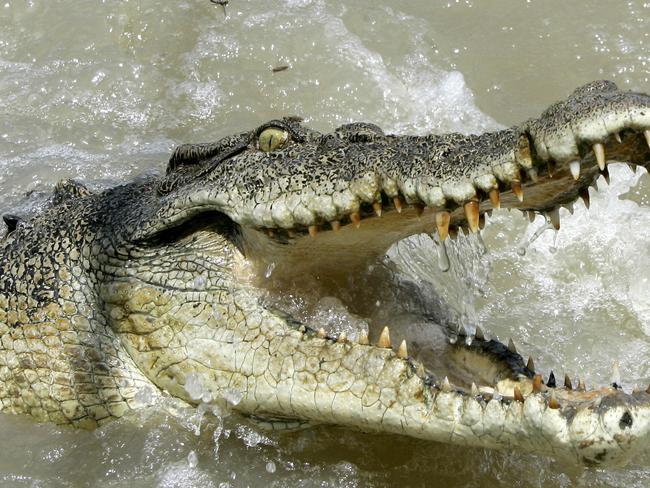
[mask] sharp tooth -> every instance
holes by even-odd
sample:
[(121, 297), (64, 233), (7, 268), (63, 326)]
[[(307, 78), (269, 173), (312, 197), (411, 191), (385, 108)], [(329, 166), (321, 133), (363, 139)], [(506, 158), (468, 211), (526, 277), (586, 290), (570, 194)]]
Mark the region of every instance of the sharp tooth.
[(618, 361), (614, 361), (613, 366), (611, 381), (613, 387), (616, 388), (620, 388), (622, 385), (621, 380), (621, 376)]
[(617, 132), (615, 132), (614, 135), (615, 140), (619, 143), (622, 143), (622, 140), (620, 134)]
[(369, 345), (369, 341), (368, 334), (366, 330), (362, 330), (359, 335), (358, 343), (361, 345)]
[(535, 183), (538, 182), (538, 174), (536, 169), (534, 168), (529, 168), (526, 172), (531, 181)]
[(587, 187), (580, 190), (579, 194), (584, 203), (586, 208), (589, 209), (590, 205), (590, 197), (588, 189), (588, 187)]
[(553, 371), (551, 371), (549, 377), (548, 381), (547, 381), (546, 385), (551, 388), (555, 388), (556, 386), (556, 380)]
[(397, 354), (401, 359), (407, 359), (408, 357), (407, 345), (405, 340), (402, 340), (398, 349)]
[(403, 204), (401, 199), (399, 196), (395, 196), (393, 199), (393, 203), (398, 213), (400, 213), (402, 212)]
[(481, 395), (484, 399), (489, 399), (485, 397), (493, 397), (495, 394), (495, 389), (489, 386), (482, 386), (478, 388)]
[(560, 224), (559, 207), (558, 207), (546, 213), (548, 217), (555, 230), (559, 230), (560, 228)]
[(451, 390), (451, 386), (447, 376), (445, 376), (445, 377), (442, 384), (441, 390), (444, 392), (450, 392)]
[(633, 385), (632, 394), (636, 394), (640, 393), (640, 390), (638, 384)]
[(571, 380), (567, 373), (566, 375), (565, 373), (564, 384), (565, 388), (569, 390), (572, 390), (573, 388)]
[(485, 226), (486, 221), (485, 216), (484, 214), (480, 214), (479, 217), (478, 226), (479, 224), (479, 229), (481, 229), (482, 230)]
[(324, 338), (326, 337), (326, 333), (324, 329), (325, 328), (320, 328), (317, 332), (317, 336), (320, 338)]
[(533, 373), (535, 372), (535, 368), (534, 363), (532, 356), (529, 356), (528, 361), (526, 366), (529, 371)]
[(341, 225), (340, 221), (336, 220), (335, 221), (331, 221), (330, 224), (333, 230), (335, 231), (339, 231), (341, 227)]
[(524, 197), (522, 188), (520, 180), (513, 180), (511, 184), (511, 188), (513, 192), (516, 196), (518, 198), (519, 202), (523, 202)]
[(347, 335), (345, 331), (344, 331), (340, 333), (337, 339), (338, 344), (339, 343), (343, 343), (347, 342)]
[(536, 215), (534, 211), (528, 211), (527, 213), (529, 221), (530, 223), (534, 222)]
[(376, 215), (378, 216), (376, 217), (381, 217), (382, 213), (382, 206), (381, 202), (375, 202), (372, 204)]
[(377, 346), (381, 348), (391, 348), (392, 344), (391, 343), (388, 326), (384, 327), (381, 333), (378, 341)]
[(524, 403), (524, 398), (520, 389), (518, 386), (514, 386), (513, 392), (514, 400), (519, 402)]
[(650, 129), (646, 129), (645, 131), (644, 129), (644, 134), (646, 141), (647, 144), (650, 148)]
[(593, 151), (595, 155), (597, 162), (598, 165), (601, 171), (604, 170), (606, 164), (605, 155), (605, 151), (604, 147), (602, 143), (595, 143), (593, 146)]
[(311, 225), (313, 226), (309, 226), (309, 235), (313, 238), (315, 238), (316, 237), (318, 232), (318, 227), (315, 225)]
[(646, 393), (649, 394), (650, 394), (650, 384), (646, 390)]
[(480, 395), (480, 392), (477, 386), (474, 382), (472, 382), (471, 387), (471, 395), (474, 397), (476, 397)]
[(576, 160), (575, 161), (571, 161), (569, 164), (569, 168), (574, 180), (578, 180), (580, 176), (580, 171), (581, 165), (580, 161)]
[(301, 325), (298, 329), (301, 333), (305, 333), (306, 332), (306, 328), (305, 325)]
[(509, 337), (508, 345), (508, 347), (507, 345), (509, 351), (515, 354), (517, 354), (517, 351), (514, 343), (512, 339), (510, 338)]
[(610, 183), (610, 177), (609, 172), (607, 166), (601, 173), (604, 178), (604, 179), (608, 186)]
[(449, 230), (450, 215), (449, 212), (442, 211), (436, 213), (436, 224), (439, 235), (441, 241), (443, 241), (447, 238)]
[(532, 386), (533, 392), (536, 393), (541, 391), (543, 383), (542, 376), (538, 374), (536, 374), (533, 379)]
[(551, 390), (551, 393), (549, 401), (549, 408), (554, 409), (559, 409), (560, 405), (557, 399), (555, 394), (555, 390)]
[(426, 379), (426, 374), (423, 364), (416, 361), (412, 361), (411, 365), (414, 370), (416, 376), (421, 379), (424, 380)]
[(489, 193), (489, 198), (491, 203), (494, 208), (499, 209), (500, 207), (500, 193), (498, 189), (491, 189)]
[(359, 212), (355, 212), (351, 214), (350, 215), (350, 219), (356, 228), (359, 228), (361, 224), (361, 217)]
[(553, 175), (555, 171), (556, 167), (555, 168), (555, 163), (551, 161), (547, 162), (547, 171), (549, 175), (550, 178), (553, 178)]
[(425, 208), (424, 205), (417, 203), (413, 204), (413, 206), (416, 211), (417, 216), (420, 217), (423, 213)]
[(479, 228), (479, 205), (478, 201), (474, 200), (470, 200), (464, 204), (465, 213), (471, 232), (474, 233), (478, 232)]
[(485, 341), (485, 337), (483, 332), (481, 328), (477, 326), (476, 328), (475, 335), (475, 339), (479, 340), (480, 341)]
[(580, 391), (586, 391), (586, 386), (584, 381), (581, 377), (578, 382), (577, 390)]

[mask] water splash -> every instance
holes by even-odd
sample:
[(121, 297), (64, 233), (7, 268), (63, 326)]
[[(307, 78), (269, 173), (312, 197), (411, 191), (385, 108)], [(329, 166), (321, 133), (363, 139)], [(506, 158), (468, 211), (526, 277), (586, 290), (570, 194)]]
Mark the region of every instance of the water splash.
[(459, 327), (464, 327), (467, 332), (468, 340), (475, 334), (479, 319), (476, 302), (478, 298), (485, 295), (485, 287), (488, 283), (490, 267), (488, 255), (484, 244), (478, 233), (463, 237), (459, 234), (458, 238), (451, 244), (450, 272), (460, 286), (461, 292), (457, 298), (457, 302), (460, 312), (460, 318)]
[(439, 269), (444, 272), (448, 271), (450, 267), (450, 263), (446, 246), (445, 241), (438, 241), (437, 243), (438, 257), (438, 261)]
[[(546, 230), (555, 230), (549, 219), (544, 224), (537, 229), (530, 237), (524, 235), (520, 244), (517, 249), (517, 253), (521, 256), (525, 256), (527, 250), (533, 242), (539, 238)], [(557, 230), (555, 236), (557, 238)], [(555, 240), (554, 243), (555, 246)]]
[(205, 378), (201, 373), (191, 372), (186, 377), (184, 388), (193, 400), (201, 401), (191, 415), (184, 419), (187, 426), (197, 437), (201, 435), (202, 429), (208, 415), (214, 430), (212, 436), (214, 446), (213, 451), (214, 460), (218, 460), (222, 437), (227, 439), (231, 433), (225, 427), (224, 420), (231, 415), (233, 407), (239, 404), (244, 396), (241, 391), (230, 388), (223, 389), (216, 395), (208, 389)]
[(369, 323), (361, 317), (349, 311), (342, 301), (335, 297), (328, 296), (320, 299), (315, 306), (312, 312), (305, 316), (305, 323), (319, 324), (319, 327), (323, 327), (329, 335), (336, 337), (343, 333), (352, 341), (358, 341), (359, 337), (362, 332), (368, 333), (369, 329)]
[(456, 327), (463, 327), (469, 335), (473, 335), (479, 322), (476, 300), (485, 295), (485, 288), (489, 280), (490, 260), (483, 241), (477, 233), (466, 236), (460, 231), (456, 239), (447, 239), (441, 243), (436, 235), (432, 236), (423, 235), (413, 236), (394, 245), (388, 252), (389, 257), (407, 277), (417, 282), (426, 282), (433, 285), (435, 290), (456, 312), (456, 317), (449, 317), (451, 323), (455, 324), (453, 333), (457, 332)]

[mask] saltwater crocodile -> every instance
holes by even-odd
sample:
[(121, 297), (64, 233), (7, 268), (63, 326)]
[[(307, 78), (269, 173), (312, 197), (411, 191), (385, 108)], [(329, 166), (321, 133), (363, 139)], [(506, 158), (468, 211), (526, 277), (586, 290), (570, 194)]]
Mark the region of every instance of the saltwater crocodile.
[(524, 362), (511, 341), (507, 346), (478, 330), (468, 338), (466, 331), (444, 323), (444, 347), (437, 345), (435, 360), (422, 360), (408, 340), (395, 341), (385, 324), (339, 334), (299, 312), (313, 296), (335, 296), (354, 313), (365, 315), (368, 299), (391, 289), (394, 301), (432, 322), (445, 322), (426, 293), (376, 263), (393, 243), (417, 233), (434, 233), (444, 267), (444, 246), (460, 232), (479, 234), (485, 213), (498, 206), (542, 213), (558, 227), (558, 208), (588, 196), (588, 189), (613, 160), (648, 167), (650, 160), (650, 96), (619, 91), (612, 82), (593, 82), (547, 109), (540, 117), (508, 129), (480, 135), (387, 136), (375, 124), (347, 124), (326, 135), (306, 128), (297, 117), (284, 118), (212, 143), (181, 145), (173, 152), (164, 175), (150, 175), (121, 186), (94, 192), (71, 180), (58, 184), (48, 207), (32, 218), (5, 217), (9, 231), (0, 246), (0, 410), (28, 414), (38, 420), (93, 428), (141, 406), (146, 388), (196, 404), (237, 394), (236, 410), (273, 423), (325, 423), (467, 445), (522, 449), (588, 465), (622, 463), (650, 444), (650, 390), (624, 391), (615, 375), (611, 385), (588, 390), (583, 382), (536, 372), (532, 359)]

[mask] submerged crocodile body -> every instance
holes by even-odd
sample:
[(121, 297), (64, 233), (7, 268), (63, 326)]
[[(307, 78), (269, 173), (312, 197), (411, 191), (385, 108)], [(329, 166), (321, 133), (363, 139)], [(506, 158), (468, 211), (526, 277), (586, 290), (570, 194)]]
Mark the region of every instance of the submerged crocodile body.
[[(349, 124), (327, 135), (309, 129), (289, 117), (209, 144), (182, 145), (174, 151), (165, 174), (94, 193), (69, 180), (58, 184), (49, 207), (32, 219), (5, 218), (10, 230), (0, 245), (0, 411), (28, 414), (39, 420), (92, 428), (142, 405), (138, 390), (152, 388), (194, 404), (238, 392), (237, 410), (257, 417), (343, 425), (367, 431), (383, 431), (456, 444), (527, 450), (587, 465), (622, 463), (650, 444), (650, 390), (623, 392), (620, 382), (594, 389), (540, 374), (509, 345), (488, 339), (480, 329), (470, 339), (434, 311), (425, 291), (399, 292), (406, 285), (386, 266), (373, 265), (393, 243), (416, 233), (434, 233), (444, 267), (445, 245), (462, 228), (468, 233), (480, 232), (484, 213), (498, 206), (545, 213), (552, 224), (558, 226), (557, 209), (583, 196), (611, 159), (647, 167), (650, 163), (650, 96), (620, 91), (611, 82), (593, 82), (520, 126), (481, 135), (388, 136), (372, 124)], [(363, 296), (376, 296), (389, 287), (396, 302), (415, 294), (420, 302), (399, 305), (444, 326), (436, 361), (422, 361), (407, 339), (393, 343), (388, 328), (371, 320), (371, 328), (338, 333), (297, 313), (314, 296), (335, 296), (354, 314), (369, 315)], [(202, 398), (189, 393), (191, 382), (202, 384)], [(285, 296), (300, 297), (293, 306), (286, 306)]]

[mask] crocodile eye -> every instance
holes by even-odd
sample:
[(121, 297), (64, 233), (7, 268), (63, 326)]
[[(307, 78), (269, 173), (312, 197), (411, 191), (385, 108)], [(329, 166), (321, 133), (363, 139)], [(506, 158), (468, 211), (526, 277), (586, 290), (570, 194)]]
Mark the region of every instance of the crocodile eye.
[(289, 140), (289, 135), (287, 131), (280, 129), (271, 127), (264, 130), (260, 133), (258, 141), (259, 149), (265, 152), (269, 152), (281, 149), (285, 147)]

